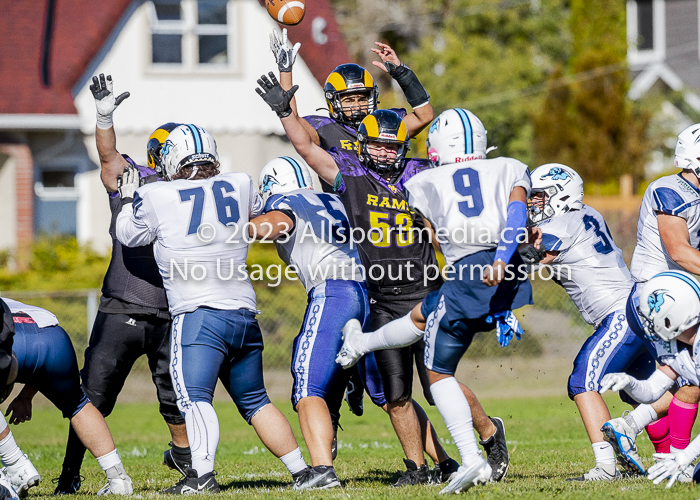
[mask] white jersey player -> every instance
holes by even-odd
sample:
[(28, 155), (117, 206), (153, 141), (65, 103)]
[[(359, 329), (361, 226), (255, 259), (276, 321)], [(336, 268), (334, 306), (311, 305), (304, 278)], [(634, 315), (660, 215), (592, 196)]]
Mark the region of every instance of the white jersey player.
[[(308, 294), (308, 302), (304, 322), (293, 344), (292, 364), (293, 384), (292, 402), (299, 415), (300, 426), (311, 455), (312, 468), (293, 485), (295, 490), (324, 489), (341, 486), (333, 465), (332, 445), (334, 433), (328, 402), (338, 385), (345, 387), (349, 373), (342, 370), (333, 360), (342, 343), (341, 332), (343, 325), (353, 318), (364, 324), (369, 322), (369, 302), (358, 250), (351, 238), (351, 230), (343, 204), (337, 195), (314, 191), (309, 171), (304, 164), (291, 157), (280, 157), (263, 166), (259, 179), (260, 192), (267, 197), (265, 214), (252, 220), (251, 235), (266, 240), (273, 239), (281, 258), (295, 269)], [(364, 384), (373, 401), (380, 407), (386, 404), (373, 355), (363, 360), (360, 370)]]
[[(632, 286), (630, 274), (623, 259), (622, 252), (615, 243), (602, 216), (593, 208), (583, 204), (583, 181), (576, 171), (562, 164), (545, 164), (532, 171), (532, 193), (529, 217), (541, 235), (543, 249), (546, 253), (541, 263), (552, 266), (553, 276), (566, 291), (578, 308), (586, 322), (596, 327), (595, 331), (584, 343), (574, 361), (574, 367), (567, 384), (568, 394), (578, 407), (595, 455), (596, 466), (582, 476), (571, 479), (580, 481), (612, 480), (620, 477), (615, 464), (615, 449), (610, 443), (605, 442), (601, 427), (610, 417), (609, 410), (599, 393), (601, 379), (606, 373), (623, 371), (643, 377), (648, 376), (654, 370), (654, 361), (643, 341), (629, 329), (625, 312), (626, 301)], [(632, 454), (630, 461), (622, 461), (622, 465), (631, 472), (645, 473), (638, 455)], [(637, 401), (622, 398), (633, 406)]]
[[(695, 124), (685, 129), (679, 134), (676, 145), (674, 163), (683, 172), (663, 177), (651, 183), (644, 193), (637, 230), (637, 245), (634, 252), (630, 269), (635, 284), (628, 300), (626, 308), (629, 326), (640, 338), (644, 338), (644, 331), (638, 309), (640, 302), (639, 294), (643, 283), (658, 273), (671, 270), (683, 270), (696, 274), (700, 273), (700, 168), (700, 124)], [(690, 432), (697, 415), (700, 390), (679, 376), (674, 396), (667, 394), (652, 405), (641, 405), (625, 417), (610, 421), (608, 427), (614, 428), (617, 439), (611, 441), (618, 449), (618, 456), (624, 456), (627, 450), (634, 450), (636, 433), (645, 427), (657, 452), (684, 449), (690, 441)], [(658, 342), (648, 347), (659, 363), (666, 362), (661, 358), (674, 355), (668, 344)], [(691, 481), (690, 476), (683, 475), (682, 481)]]
[[(430, 221), (452, 270), (441, 289), (430, 294), (409, 315), (391, 322), (374, 332), (363, 335), (358, 323), (350, 321), (344, 329), (345, 341), (336, 361), (347, 368), (367, 351), (407, 344), (425, 335), (425, 364), (428, 370), (431, 393), (461, 455), (462, 465), (441, 493), (457, 493), (488, 480), (492, 474), (492, 467), (480, 456), (472, 430), (470, 406), (454, 376), (457, 365), (476, 333), (490, 330), (495, 319), (501, 344), (506, 346), (515, 332), (519, 339), (522, 332), (511, 310), (533, 302), (531, 287), (526, 277), (517, 276), (522, 260), (516, 250), (519, 242), (523, 242), (526, 223), (526, 200), (531, 188), (527, 165), (509, 158), (486, 159), (486, 131), (478, 118), (466, 109), (451, 109), (442, 113), (430, 126), (427, 143), (429, 156), (437, 168), (417, 174), (405, 184), (410, 204)], [(504, 434), (503, 421), (495, 418), (498, 432)], [(496, 467), (508, 468), (507, 459)]]
[(187, 470), (185, 478), (164, 492), (178, 494), (220, 491), (213, 472), (215, 455), (219, 439), (218, 419), (211, 402), (219, 377), (248, 424), (252, 424), (266, 447), (283, 461), (293, 475), (304, 473), (306, 466), (286, 418), (270, 402), (264, 386), (262, 372), (262, 335), (256, 319), (255, 295), (245, 270), (248, 235), (242, 233), (250, 219), (262, 212), (263, 204), (248, 175), (240, 173), (220, 174), (214, 137), (196, 125), (181, 125), (170, 133), (162, 148), (163, 161), (168, 182), (154, 183), (138, 188), (138, 176), (130, 169), (123, 174), (120, 191), (124, 204), (116, 225), (117, 238), (126, 246), (144, 245), (154, 241), (154, 254), (162, 276), (173, 318), (170, 368), (179, 407), (185, 418), (192, 455), (192, 468)]
[[(612, 373), (603, 378), (601, 392), (610, 389), (617, 391), (623, 390), (636, 400), (646, 403), (657, 401), (663, 394), (671, 388), (679, 377), (684, 377), (697, 386), (700, 382), (700, 338), (697, 334), (700, 320), (700, 284), (692, 274), (682, 271), (667, 271), (650, 278), (641, 288), (638, 312), (643, 319), (643, 328), (647, 337), (657, 341), (671, 342), (676, 341), (684, 343), (689, 349), (684, 349), (677, 355), (667, 359), (668, 364), (663, 363), (647, 380), (640, 380), (623, 373)], [(700, 439), (696, 438), (684, 450), (673, 450), (669, 453), (655, 453), (657, 463), (648, 469), (648, 478), (658, 484), (668, 477), (669, 481), (666, 487), (670, 488), (676, 481), (692, 475), (692, 464), (700, 455)]]

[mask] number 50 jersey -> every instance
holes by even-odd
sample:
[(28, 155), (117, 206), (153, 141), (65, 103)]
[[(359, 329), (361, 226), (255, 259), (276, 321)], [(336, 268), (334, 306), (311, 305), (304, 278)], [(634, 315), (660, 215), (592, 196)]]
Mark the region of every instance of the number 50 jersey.
[(147, 184), (136, 191), (132, 213), (123, 210), (117, 218), (116, 233), (121, 243), (129, 247), (146, 245), (154, 241), (154, 255), (163, 279), (171, 315), (191, 312), (201, 306), (224, 310), (243, 309), (256, 310), (256, 298), (245, 266), (248, 250), (248, 221), (262, 212), (263, 202), (248, 175), (243, 173), (228, 173), (201, 180), (180, 180)]
[(447, 263), (453, 264), (466, 256), (496, 247), (505, 228), (510, 194), (515, 187), (523, 187), (529, 197), (531, 186), (530, 175), (526, 164), (511, 158), (484, 159), (445, 165), (419, 173), (406, 182), (405, 186), (410, 206), (415, 208), (432, 223)]

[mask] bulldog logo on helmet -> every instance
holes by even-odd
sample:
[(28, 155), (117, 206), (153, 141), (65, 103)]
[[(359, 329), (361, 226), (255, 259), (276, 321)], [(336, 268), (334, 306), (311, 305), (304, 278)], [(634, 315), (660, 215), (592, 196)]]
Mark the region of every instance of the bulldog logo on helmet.
[(550, 177), (554, 180), (563, 180), (567, 181), (571, 179), (571, 175), (560, 167), (552, 167), (549, 172), (541, 177), (541, 179)]
[(673, 297), (667, 295), (669, 291), (665, 290), (658, 290), (653, 292), (649, 295), (647, 300), (649, 309), (649, 315), (655, 313), (659, 313), (661, 307), (666, 301), (665, 297), (667, 297), (673, 301)]

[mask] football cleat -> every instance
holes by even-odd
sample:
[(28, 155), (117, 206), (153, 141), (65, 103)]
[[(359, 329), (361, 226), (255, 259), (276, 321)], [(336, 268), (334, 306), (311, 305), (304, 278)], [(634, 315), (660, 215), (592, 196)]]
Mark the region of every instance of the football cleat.
[(604, 436), (605, 441), (611, 444), (615, 453), (618, 463), (626, 472), (634, 474), (645, 474), (645, 470), (636, 448), (636, 434), (626, 419), (631, 417), (627, 415), (626, 416), (612, 419), (605, 423), (601, 429)]
[(74, 473), (69, 469), (64, 469), (59, 477), (51, 481), (57, 485), (54, 492), (54, 495), (74, 494), (77, 493), (81, 486), (82, 482), (85, 478), (78, 473)]
[(407, 469), (391, 487), (395, 487), (410, 486), (420, 484), (426, 484), (431, 482), (431, 478), (430, 471), (426, 462), (419, 467), (414, 463), (416, 462), (404, 458), (403, 460)]
[(191, 467), (191, 454), (189, 460), (185, 461), (177, 457), (173, 451), (172, 447), (174, 443), (170, 442), (169, 446), (172, 446), (167, 450), (164, 453), (163, 465), (165, 465), (172, 470), (176, 470), (185, 477), (186, 475), (186, 470)]
[(328, 489), (340, 486), (340, 482), (333, 466), (321, 466), (308, 467), (301, 475), (296, 478), (292, 487), (293, 490), (298, 491), (317, 489)]
[(19, 497), (8, 477), (3, 473), (5, 472), (0, 471), (0, 500), (18, 500)]
[(492, 474), (492, 470), (490, 465), (483, 457), (479, 456), (478, 460), (471, 466), (461, 465), (446, 487), (441, 490), (439, 494), (457, 494), (479, 484), (486, 484), (491, 480)]
[(220, 489), (219, 485), (215, 478), (215, 472), (210, 472), (199, 477), (197, 471), (188, 467), (184, 478), (171, 487), (163, 490), (159, 493), (164, 494), (180, 495), (210, 493), (219, 493)]
[(337, 436), (338, 428), (342, 428), (339, 423), (340, 416), (338, 416), (331, 414), (331, 418), (333, 429), (333, 440), (331, 446), (332, 459), (335, 460), (337, 456)]
[(124, 469), (123, 464), (119, 463), (119, 464), (109, 468), (105, 472), (107, 478), (107, 482), (97, 493), (98, 496), (113, 494), (120, 495), (131, 495), (133, 492), (133, 486), (131, 478), (126, 473)]
[(27, 495), (29, 489), (38, 485), (41, 480), (41, 478), (37, 470), (33, 465), (25, 453), (15, 464), (6, 466), (3, 470), (14, 489), (21, 499)]
[(454, 476), (457, 472), (459, 468), (459, 464), (455, 459), (449, 458), (439, 464), (435, 468), (433, 482), (437, 483), (437, 484), (449, 482)]
[(355, 365), (363, 355), (353, 347), (353, 340), (356, 335), (362, 334), (362, 330), (359, 321), (355, 319), (350, 319), (345, 325), (342, 330), (342, 337), (344, 341), (336, 358), (336, 363), (340, 364), (345, 370)]
[(485, 440), (478, 443), (485, 448), (487, 456), (487, 460), (492, 470), (492, 480), (496, 482), (501, 481), (507, 474), (509, 467), (509, 455), (507, 447), (507, 443), (505, 437), (505, 429), (503, 420), (498, 417), (489, 417), (496, 428), (496, 432), (492, 436)]
[(622, 476), (615, 466), (611, 465), (604, 468), (598, 464), (588, 472), (580, 476), (567, 479), (567, 481), (579, 482), (602, 481), (612, 481), (620, 479)]

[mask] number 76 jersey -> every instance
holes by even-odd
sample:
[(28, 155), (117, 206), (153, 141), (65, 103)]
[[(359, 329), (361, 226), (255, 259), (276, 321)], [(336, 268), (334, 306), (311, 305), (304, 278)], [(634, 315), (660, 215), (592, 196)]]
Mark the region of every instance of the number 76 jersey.
[(204, 306), (225, 310), (244, 309), (256, 311), (256, 299), (246, 268), (248, 248), (248, 221), (261, 213), (264, 205), (249, 176), (243, 173), (228, 173), (201, 180), (180, 180), (147, 184), (137, 190), (134, 198), (133, 213), (122, 211), (117, 218), (116, 234), (122, 244), (131, 247), (154, 243), (154, 254), (166, 290), (170, 311), (173, 316)]
[(419, 173), (406, 182), (405, 189), (408, 193), (408, 202), (431, 222), (442, 251), (448, 263), (453, 264), (466, 256), (496, 247), (506, 226), (507, 210), (510, 194), (515, 187), (523, 187), (529, 197), (531, 186), (530, 175), (526, 164), (511, 158), (501, 157), (492, 159), (471, 160), (467, 162), (444, 165)]

